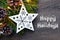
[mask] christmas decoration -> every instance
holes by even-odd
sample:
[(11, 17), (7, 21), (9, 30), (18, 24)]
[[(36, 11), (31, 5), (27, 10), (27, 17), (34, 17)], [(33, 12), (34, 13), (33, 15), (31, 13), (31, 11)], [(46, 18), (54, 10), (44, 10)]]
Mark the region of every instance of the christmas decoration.
[[(0, 18), (1, 21), (0, 21), (0, 25), (3, 25), (3, 27), (2, 26), (0, 26), (1, 27), (2, 27), (4, 32), (0, 32), (5, 35), (11, 34), (14, 31), (15, 32), (16, 31), (16, 24), (12, 20), (7, 17), (19, 14), (20, 15), (19, 12), (24, 1), (24, 4), (26, 8), (22, 10), (24, 10), (26, 9), (28, 11), (27, 13), (29, 12), (30, 13), (33, 14), (33, 13), (37, 13), (37, 9), (38, 9), (37, 3), (38, 3), (36, 0), (33, 0), (32, 1), (31, 0), (28, 2), (27, 0), (23, 0), (23, 2), (22, 2), (22, 0), (3, 0), (2, 1), (0, 0), (0, 9), (3, 8), (3, 11), (4, 9), (7, 9), (4, 11), (3, 16), (2, 18)], [(20, 32), (19, 34), (23, 34), (25, 32), (24, 30)], [(9, 32), (7, 32), (7, 30), (10, 28), (10, 30), (9, 29), (10, 33)], [(3, 19), (4, 21), (2, 21), (1, 19)], [(2, 16), (0, 15), (0, 17)], [(24, 14), (22, 13), (22, 14)], [(9, 21), (7, 22), (7, 21)], [(5, 30), (6, 29), (6, 31)], [(12, 31), (12, 30), (14, 30)], [(22, 11), (21, 11), (22, 12)], [(28, 14), (27, 14), (28, 15)], [(30, 15), (30, 14), (29, 14)], [(4, 15), (5, 15), (5, 16)], [(30, 18), (30, 17), (29, 17)], [(32, 18), (33, 19), (33, 18)], [(31, 21), (32, 22), (32, 21)], [(4, 28), (3, 28), (4, 27)], [(8, 28), (7, 27), (8, 27)], [(7, 32), (7, 33), (6, 32)]]
[(21, 3), (20, 0), (7, 0), (9, 6), (17, 6)]
[(32, 21), (35, 19), (38, 14), (34, 14), (30, 13), (30, 15), (26, 10), (25, 5), (24, 7), (23, 3), (19, 14), (14, 16), (10, 16), (9, 18), (13, 20), (13, 21), (17, 23), (17, 29), (16, 33), (17, 33), (25, 28), (29, 29), (33, 31), (34, 31), (33, 24), (32, 26)]
[[(16, 8), (16, 7), (22, 4), (20, 0), (7, 0), (7, 2), (9, 6), (14, 8), (15, 10)], [(8, 6), (8, 8), (9, 8), (9, 7)]]
[(5, 10), (1, 8), (0, 9), (0, 34), (6, 35), (10, 35), (12, 32), (12, 31), (8, 25), (5, 20), (5, 18), (7, 15)]

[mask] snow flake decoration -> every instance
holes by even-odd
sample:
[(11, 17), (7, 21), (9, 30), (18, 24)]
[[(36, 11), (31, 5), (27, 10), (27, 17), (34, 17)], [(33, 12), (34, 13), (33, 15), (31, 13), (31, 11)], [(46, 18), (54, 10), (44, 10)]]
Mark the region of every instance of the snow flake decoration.
[(16, 24), (17, 22), (17, 26), (16, 33), (17, 33), (24, 29), (25, 28), (29, 29), (33, 31), (34, 31), (33, 25), (32, 22), (37, 16), (39, 14), (32, 13), (28, 13), (24, 5), (22, 5), (21, 9), (18, 15), (10, 16), (9, 18), (15, 22)]

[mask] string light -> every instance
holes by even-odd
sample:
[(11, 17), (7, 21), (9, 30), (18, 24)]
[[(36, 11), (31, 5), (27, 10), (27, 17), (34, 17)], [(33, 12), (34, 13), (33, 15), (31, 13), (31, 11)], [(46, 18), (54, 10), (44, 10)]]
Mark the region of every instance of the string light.
[(21, 0), (19, 3), (20, 7), (22, 4)]
[(6, 8), (11, 9), (9, 6)]
[(26, 0), (28, 3), (32, 1), (30, 0)]
[(21, 5), (23, 4), (18, 4)]

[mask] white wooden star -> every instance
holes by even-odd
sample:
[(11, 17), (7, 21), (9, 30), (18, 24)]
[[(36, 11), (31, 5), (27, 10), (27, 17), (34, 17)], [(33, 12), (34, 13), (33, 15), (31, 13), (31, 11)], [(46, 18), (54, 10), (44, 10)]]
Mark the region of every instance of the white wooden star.
[(16, 33), (18, 33), (19, 32), (25, 28), (29, 29), (33, 31), (34, 31), (33, 25), (32, 22), (36, 17), (38, 14), (32, 13), (28, 13), (26, 10), (25, 6), (23, 4), (21, 8), (21, 9), (18, 15), (10, 16), (9, 18), (15, 22), (16, 24), (17, 22), (17, 28)]

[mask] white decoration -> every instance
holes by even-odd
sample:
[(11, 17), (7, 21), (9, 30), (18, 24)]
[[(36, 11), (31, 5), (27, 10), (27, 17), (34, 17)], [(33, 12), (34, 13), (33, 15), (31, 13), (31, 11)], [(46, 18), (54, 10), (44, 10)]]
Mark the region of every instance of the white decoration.
[(37, 16), (39, 14), (32, 13), (28, 13), (26, 10), (25, 6), (23, 4), (21, 8), (21, 9), (18, 15), (10, 16), (9, 18), (15, 22), (16, 24), (17, 22), (17, 28), (16, 33), (17, 33), (24, 29), (25, 28), (29, 29), (33, 31), (34, 31), (33, 25), (32, 22)]

